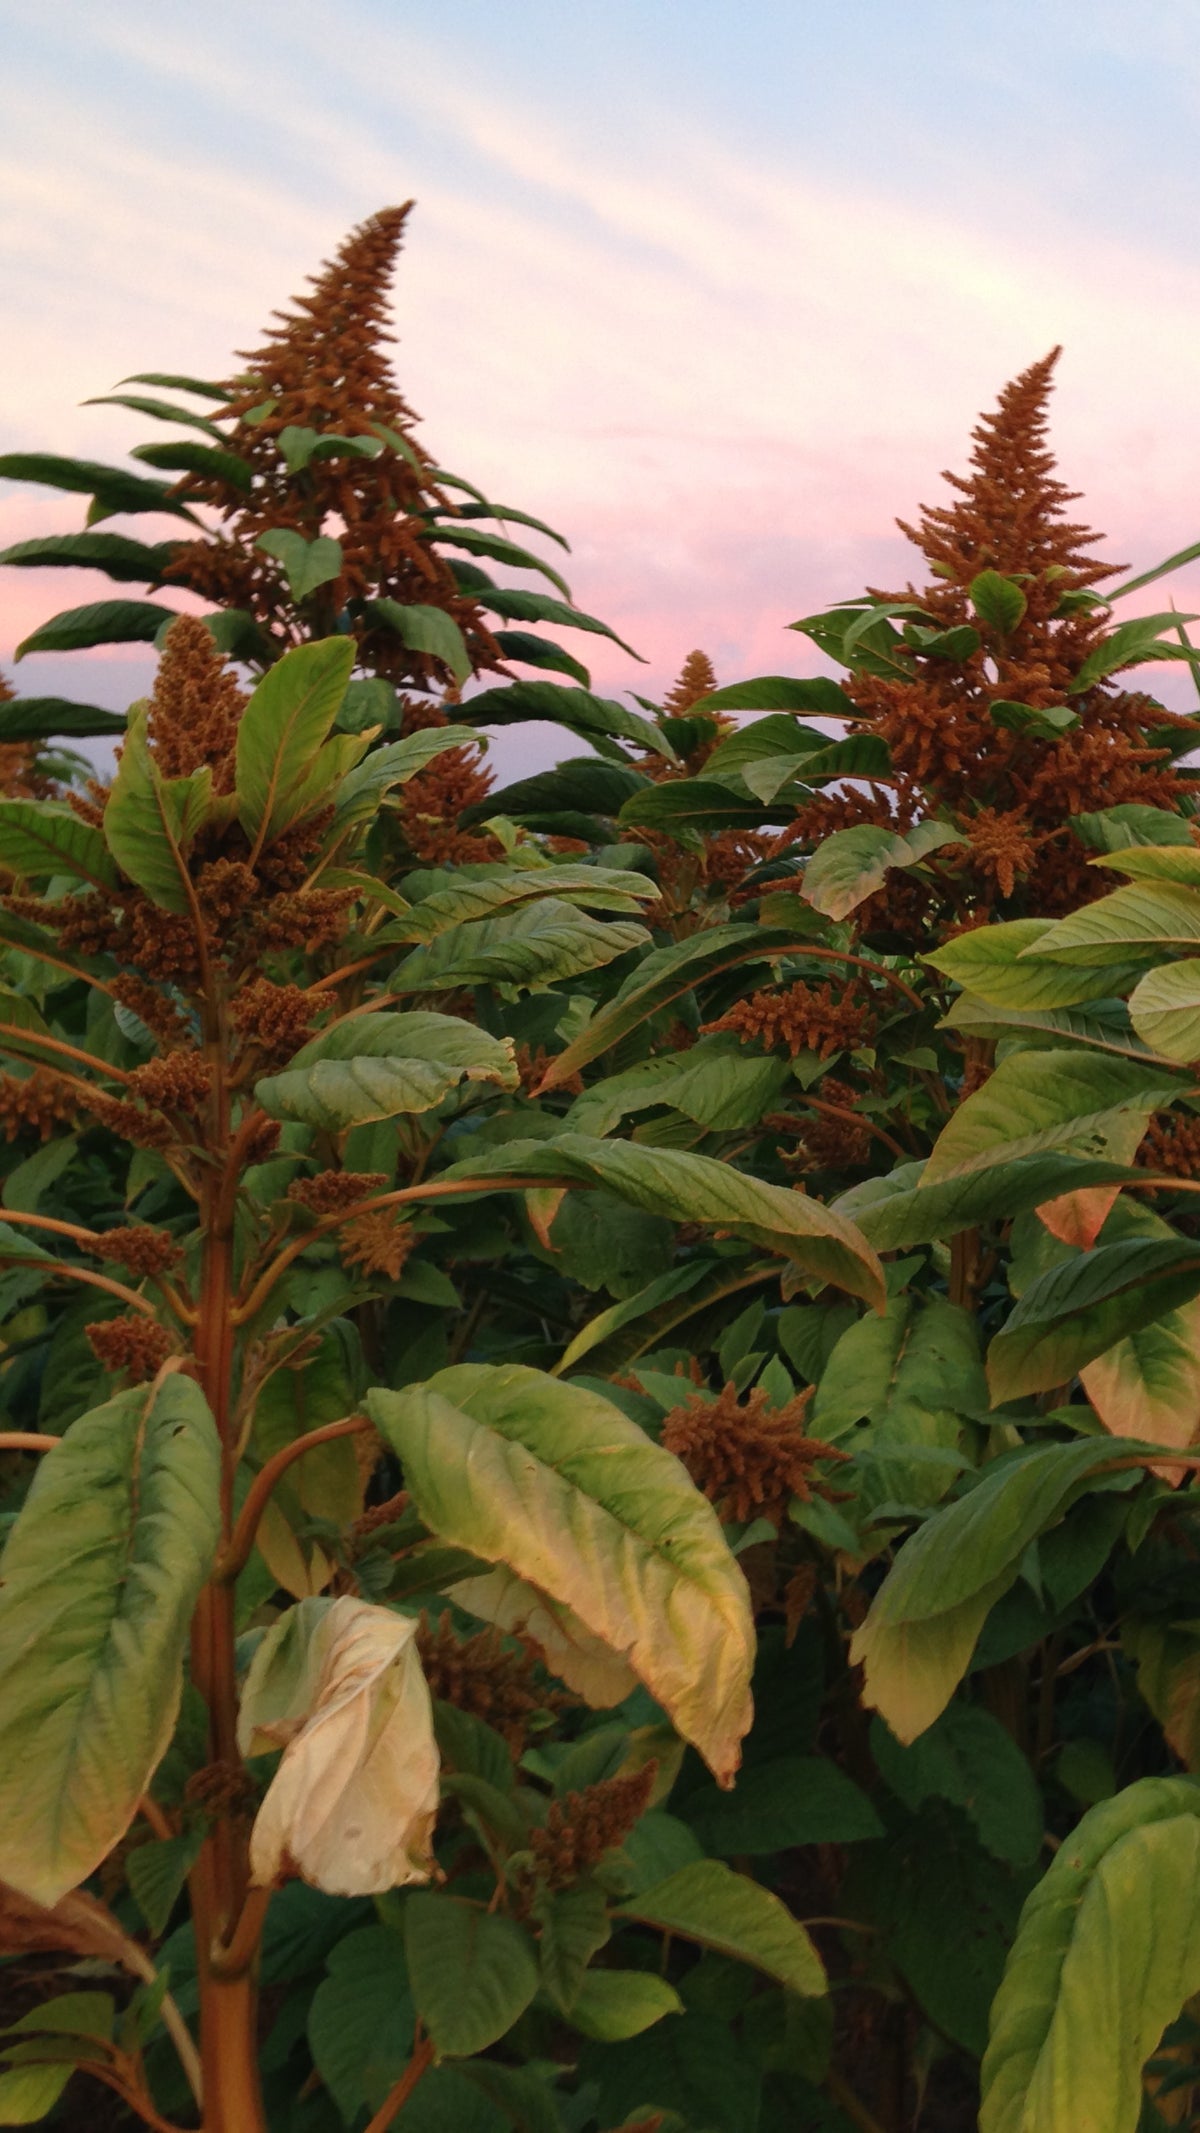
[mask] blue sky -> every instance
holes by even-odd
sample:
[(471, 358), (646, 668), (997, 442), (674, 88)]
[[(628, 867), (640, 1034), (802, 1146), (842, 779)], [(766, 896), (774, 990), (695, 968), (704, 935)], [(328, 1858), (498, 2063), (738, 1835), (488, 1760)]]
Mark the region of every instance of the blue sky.
[[(938, 497), (940, 469), (963, 464), (971, 423), (1010, 375), (1062, 339), (1053, 429), (1061, 465), (1120, 559), (1142, 566), (1200, 536), (1199, 4), (903, 0), (457, 0), (287, 1), (71, 0), (0, 3), (0, 266), (7, 298), (0, 347), (0, 435), (6, 448), (28, 445), (116, 458), (146, 425), (82, 401), (136, 368), (221, 372), (355, 221), (391, 199), (418, 200), (397, 282), (398, 376), (438, 456), (505, 500), (545, 515), (573, 540), (572, 590), (648, 655), (644, 671), (614, 653), (595, 662), (598, 683), (612, 689), (665, 684), (695, 643), (709, 649), (723, 678), (804, 667), (807, 647), (783, 628), (795, 616), (908, 568), (892, 519)], [(104, 589), (85, 575), (10, 573), (0, 585), (0, 660), (34, 620)], [(144, 683), (144, 661), (111, 654), (83, 662), (30, 658), (20, 684), (117, 703)], [(77, 524), (75, 502), (0, 483), (0, 539)], [(1200, 576), (1175, 588), (1200, 606)]]

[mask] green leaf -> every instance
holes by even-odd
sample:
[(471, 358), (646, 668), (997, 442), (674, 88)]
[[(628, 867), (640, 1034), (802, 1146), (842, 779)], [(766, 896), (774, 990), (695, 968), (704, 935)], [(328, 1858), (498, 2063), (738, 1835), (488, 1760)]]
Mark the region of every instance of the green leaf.
[(389, 977), (388, 990), (395, 995), (457, 989), (471, 985), (502, 984), (536, 991), (608, 963), (649, 943), (650, 936), (640, 924), (596, 919), (573, 905), (551, 897), (539, 897), (495, 917), (462, 923), (412, 952)]
[(236, 789), (240, 821), (252, 843), (269, 844), (309, 810), (314, 764), (340, 708), (353, 666), (356, 647), (352, 638), (335, 637), (294, 648), (269, 670), (252, 693), (238, 728)]
[(801, 893), (812, 907), (830, 918), (842, 919), (881, 887), (890, 868), (915, 866), (935, 850), (964, 841), (961, 833), (948, 824), (930, 820), (920, 823), (904, 835), (866, 824), (835, 832), (820, 844), (805, 868)]
[(822, 1962), (807, 1933), (776, 1895), (716, 1860), (696, 1861), (620, 1907), (620, 1914), (697, 1942), (759, 1970), (803, 1997), (821, 1997), (827, 1989)]
[(445, 888), (436, 889), (411, 908), (402, 922), (405, 934), (411, 939), (429, 941), (470, 920), (494, 916), (501, 909), (546, 896), (594, 909), (636, 913), (658, 894), (657, 885), (644, 876), (622, 868), (604, 868), (590, 864), (562, 865), (511, 870), (499, 875), (473, 880), (455, 880)]
[(249, 463), (233, 452), (196, 441), (181, 439), (134, 447), (130, 455), (158, 469), (194, 474), (246, 494), (250, 493), (253, 483), (253, 470)]
[[(41, 1463), (4, 1553), (0, 1589), (0, 1695), (5, 1713), (8, 1758), (0, 1789), (0, 1876), (42, 1904), (51, 1905), (91, 1873), (125, 1831), (171, 1736), (180, 1702), (183, 1658), (195, 1602), (219, 1536), (219, 1446), (211, 1415), (195, 1381), (175, 1374), (155, 1391), (134, 1387), (80, 1418)], [(64, 1577), (64, 1535), (69, 1535), (70, 1577)]]
[(1090, 1810), (1063, 1844), (1027, 1902), (992, 2014), (992, 2036), (982, 2067), (981, 2133), (1133, 2133), (1141, 2122), (1143, 2069), (1165, 2030), (1200, 1984), (1200, 1921), (1193, 1895), (1200, 1866), (1200, 1786), (1190, 1779), (1150, 1777)]
[(938, 1719), (968, 1665), (987, 1612), (1017, 1578), (1028, 1543), (1058, 1521), (1097, 1468), (1113, 1460), (1115, 1440), (1087, 1441), (1037, 1448), (995, 1463), (963, 1497), (933, 1513), (904, 1545), (851, 1644), (851, 1661), (866, 1666), (864, 1698), (902, 1743), (910, 1743)]
[(581, 1134), (564, 1134), (536, 1143), (518, 1143), (453, 1168), (445, 1177), (475, 1175), (481, 1179), (512, 1170), (546, 1181), (602, 1184), (634, 1205), (672, 1220), (706, 1222), (795, 1260), (809, 1272), (881, 1307), (886, 1287), (878, 1261), (855, 1228), (811, 1197), (763, 1182), (726, 1163), (695, 1154), (634, 1143), (592, 1139)]
[(1110, 999), (1091, 1002), (1087, 1008), (1028, 1010), (990, 1008), (969, 994), (961, 994), (938, 1026), (987, 1039), (1018, 1037), (1029, 1047), (1070, 1044), (1147, 1064), (1152, 1063), (1155, 1057), (1133, 1032), (1124, 1003)]
[(471, 2057), (505, 2035), (532, 2000), (538, 1985), (537, 1966), (529, 1936), (512, 1919), (488, 1913), (449, 1895), (417, 1892), (405, 1904), (405, 1942), (414, 2003), (440, 2057)]
[(132, 1895), (152, 1936), (159, 1939), (165, 1934), (172, 1913), (201, 1848), (203, 1833), (198, 1829), (137, 1846), (126, 1859), (126, 1873)]
[(546, 622), (604, 636), (642, 663), (647, 663), (607, 625), (569, 604), (537, 592), (488, 586), (480, 589), (479, 605), (506, 620)]
[(0, 706), (0, 742), (110, 736), (125, 732), (125, 716), (96, 706), (76, 703), (53, 696), (31, 696), (16, 699)]
[(1178, 1086), (1154, 1067), (1077, 1050), (1052, 1049), (1015, 1052), (1001, 1061), (987, 1081), (960, 1104), (935, 1143), (922, 1177), (922, 1190), (951, 1178), (1055, 1148), (1129, 1163), (1145, 1131), (1149, 1114), (1179, 1093)]
[(458, 519), (447, 522), (438, 522), (431, 530), (434, 541), (440, 546), (456, 547), (515, 567), (534, 570), (549, 579), (569, 602), (571, 598), (570, 587), (558, 572), (534, 553), (503, 537), (473, 526), (462, 524)]
[(334, 1130), (431, 1108), (463, 1081), (489, 1081), (512, 1090), (519, 1081), (510, 1040), (498, 1040), (459, 1018), (430, 1013), (357, 1016), (338, 1024), (303, 1047), (286, 1070), (257, 1083), (255, 1098), (270, 1116)]
[(0, 479), (32, 482), (72, 492), (92, 495), (98, 502), (103, 500), (104, 515), (131, 514), (157, 511), (194, 521), (194, 514), (171, 494), (171, 485), (130, 474), (127, 470), (51, 454), (29, 453), (0, 454)]
[(497, 630), (492, 634), (504, 657), (517, 663), (566, 674), (586, 690), (590, 688), (590, 674), (587, 668), (558, 645), (528, 632), (516, 630)]
[(115, 393), (84, 400), (83, 405), (115, 405), (144, 415), (151, 419), (176, 423), (201, 430), (212, 437), (223, 441), (223, 433), (212, 421), (193, 410), (154, 398), (137, 395)]
[(1130, 1019), (1139, 1036), (1160, 1055), (1188, 1065), (1200, 1057), (1200, 957), (1190, 957), (1150, 971), (1138, 983), (1129, 1000)]
[(996, 700), (989, 706), (989, 715), (996, 726), (1018, 733), (1024, 733), (1051, 740), (1056, 739), (1079, 723), (1079, 714), (1062, 705), (1037, 707), (1006, 700)]
[(472, 723), (481, 726), (503, 725), (530, 719), (551, 721), (582, 735), (605, 735), (628, 741), (673, 761), (674, 751), (660, 727), (618, 702), (583, 689), (569, 688), (553, 682), (523, 681), (488, 690), (473, 698), (464, 708)]
[(746, 709), (787, 712), (800, 712), (844, 719), (854, 715), (854, 706), (837, 683), (826, 677), (803, 679), (778, 676), (765, 676), (715, 690), (703, 698), (703, 710), (714, 714)]
[(1181, 1237), (1133, 1239), (1098, 1246), (1052, 1268), (1030, 1284), (988, 1350), (987, 1371), (994, 1405), (1064, 1383), (1109, 1348), (1200, 1294), (1200, 1247)]
[(368, 1412), (403, 1462), (406, 1481), (424, 1522), (445, 1541), (510, 1569), (553, 1603), (564, 1606), (612, 1651), (625, 1656), (685, 1739), (690, 1739), (724, 1782), (731, 1779), (749, 1720), (753, 1634), (746, 1587), (712, 1510), (677, 1463), (608, 1400), (522, 1366), (463, 1365), (441, 1372), (426, 1384), (395, 1393), (376, 1388), (368, 1396)]
[(338, 457), (377, 459), (383, 447), (381, 438), (343, 435), (335, 433), (322, 434), (305, 425), (284, 425), (275, 440), (283, 454), (289, 476), (302, 471), (315, 461), (324, 461)]
[(833, 1204), (835, 1210), (854, 1221), (878, 1252), (902, 1250), (950, 1236), (988, 1221), (1004, 1221), (1071, 1191), (1129, 1182), (1139, 1174), (1129, 1166), (1052, 1151), (1044, 1155), (1017, 1158), (929, 1186), (921, 1184), (922, 1164), (902, 1165), (885, 1178), (873, 1178), (841, 1195)]
[(586, 1881), (573, 1888), (542, 1894), (534, 1910), (541, 1927), (539, 1949), (542, 1986), (559, 2011), (568, 2013), (578, 1993), (591, 1957), (607, 1944), (611, 1932), (604, 1892), (596, 1882)]
[(812, 1414), (814, 1434), (836, 1443), (864, 1419), (873, 1425), (872, 1443), (919, 1444), (954, 1444), (959, 1434), (959, 1417), (985, 1408), (987, 1395), (974, 1319), (963, 1310), (940, 1299), (923, 1300), (906, 1293), (889, 1299), (886, 1316), (860, 1319), (841, 1335), (822, 1374)]
[(897, 1966), (916, 2001), (939, 2031), (977, 2058), (985, 2048), (989, 2008), (998, 1987), (1016, 1923), (1022, 1891), (1014, 1875), (975, 1842), (974, 1834), (962, 1816), (929, 1800), (917, 1818), (906, 1819), (872, 1864), (875, 1918), (886, 1955)]
[(104, 837), (116, 863), (159, 907), (177, 914), (188, 913), (193, 903), (186, 861), (191, 845), (208, 816), (212, 799), (212, 772), (207, 765), (185, 777), (163, 780), (147, 743), (147, 710), (137, 706), (130, 714), (126, 741), (104, 815)]
[(1058, 921), (1022, 952), (1025, 959), (1075, 965), (1123, 965), (1134, 959), (1130, 951), (1141, 951), (1140, 961), (1150, 961), (1150, 951), (1195, 950), (1200, 943), (1200, 889), (1168, 882), (1145, 885), (1139, 882), (1119, 889)]
[(1173, 611), (1139, 618), (1117, 625), (1086, 658), (1068, 689), (1069, 694), (1082, 693), (1110, 674), (1157, 660), (1188, 660), (1193, 656), (1186, 647), (1166, 633), (1176, 631), (1177, 626), (1199, 619), (1194, 615)]
[(307, 2035), (315, 2066), (347, 2126), (358, 2124), (363, 2109), (376, 2110), (405, 2069), (413, 2047), (414, 2017), (403, 1938), (394, 1928), (374, 1923), (357, 1928), (336, 1942), (328, 1957), (328, 1973), (316, 1987), (308, 2013)]
[(684, 2004), (674, 1987), (662, 1978), (649, 1971), (600, 1970), (586, 1973), (569, 2012), (570, 2025), (586, 2036), (601, 2042), (617, 2042), (640, 2034), (669, 2014), (681, 2014)]
[(711, 1130), (740, 1130), (757, 1123), (778, 1099), (789, 1078), (787, 1062), (770, 1057), (745, 1056), (702, 1042), (686, 1053), (656, 1057), (622, 1074), (608, 1077), (578, 1098), (567, 1117), (571, 1130), (604, 1136), (627, 1114), (658, 1105), (668, 1105)]
[(1138, 803), (1123, 803), (1105, 810), (1072, 816), (1071, 830), (1079, 841), (1097, 852), (1119, 854), (1122, 860), (1128, 859), (1130, 847), (1152, 847), (1175, 846), (1186, 853), (1194, 853), (1187, 818), (1180, 814)]
[(113, 643), (152, 642), (165, 622), (172, 619), (172, 612), (154, 603), (130, 600), (108, 600), (61, 612), (32, 633), (17, 646), (13, 657), (18, 660), (33, 652), (59, 652)]
[(368, 616), (389, 628), (408, 649), (439, 661), (447, 668), (456, 684), (464, 683), (473, 672), (473, 662), (461, 629), (455, 618), (439, 606), (417, 603), (401, 603), (388, 597), (368, 602)]
[(420, 729), (399, 740), (371, 750), (363, 760), (350, 769), (337, 789), (334, 818), (329, 833), (331, 842), (340, 839), (349, 830), (374, 819), (384, 795), (394, 787), (405, 784), (442, 753), (463, 743), (453, 728)]
[(65, 1994), (55, 1999), (42, 2002), (15, 2021), (4, 2026), (4, 2034), (40, 2034), (82, 2037), (110, 2041), (113, 2035), (115, 2006), (110, 1993), (85, 1991)]
[(721, 1858), (755, 1857), (800, 1846), (828, 1843), (845, 1844), (881, 1837), (884, 1829), (866, 1794), (833, 1762), (822, 1757), (788, 1756), (750, 1766), (740, 1777), (732, 1793), (723, 1794), (712, 1788), (688, 1794), (678, 1809), (707, 1852)]
[(101, 832), (66, 807), (53, 802), (25, 800), (0, 800), (0, 865), (19, 876), (41, 876), (63, 874), (86, 880), (98, 889), (115, 889), (119, 879)]
[(67, 2060), (50, 2064), (29, 2064), (0, 2070), (0, 2126), (28, 2125), (44, 2120), (59, 2099), (73, 2071), (73, 2061)]
[(1142, 966), (1134, 962), (1114, 968), (1110, 963), (1091, 969), (1035, 961), (1023, 952), (1053, 932), (1053, 921), (1024, 919), (977, 926), (923, 959), (987, 1004), (1021, 1010), (1052, 1009), (1115, 994), (1136, 977)]
[[(521, 524), (544, 534), (569, 553), (571, 544), (564, 536), (539, 518), (506, 504), (494, 503), (474, 492), (475, 501), (458, 504), (452, 507), (455, 523), (483, 518), (503, 523)], [(439, 485), (445, 484), (445, 476), (438, 474)], [(461, 482), (448, 484), (465, 488)]]
[(47, 536), (21, 541), (0, 552), (0, 563), (28, 567), (82, 567), (102, 570), (113, 579), (148, 584), (158, 583), (177, 546), (173, 542), (149, 545), (123, 535), (85, 532), (76, 534)]
[(985, 1709), (956, 1701), (915, 1743), (903, 1747), (877, 1718), (871, 1725), (871, 1753), (888, 1787), (910, 1812), (916, 1815), (929, 1798), (945, 1799), (964, 1811), (974, 1825), (984, 1846), (997, 1858), (1015, 1867), (1033, 1866), (1043, 1839), (1042, 1797), (1027, 1760), (1000, 1722)]
[(744, 828), (755, 829), (791, 816), (791, 802), (776, 807), (753, 798), (743, 798), (717, 779), (691, 776), (676, 782), (653, 785), (634, 794), (621, 808), (619, 820), (624, 828), (651, 828), (679, 838), (685, 834), (698, 839), (709, 833)]
[[(1188, 842), (1143, 843), (1109, 848), (1102, 860), (1094, 860), (1091, 864), (1125, 874), (1131, 879), (1170, 882), (1191, 887), (1200, 886), (1200, 850), (1188, 837)], [(1181, 823), (1186, 835), (1186, 823)]]
[(342, 547), (338, 540), (322, 535), (310, 541), (291, 529), (279, 528), (270, 530), (259, 536), (255, 544), (258, 549), (282, 563), (293, 600), (301, 602), (323, 585), (337, 578), (342, 571)]
[(986, 626), (1006, 636), (1016, 628), (1026, 611), (1027, 600), (1018, 583), (1013, 579), (991, 569), (985, 569), (974, 578), (969, 588), (969, 596), (976, 614)]
[(706, 929), (697, 936), (655, 951), (629, 978), (613, 1000), (593, 1015), (583, 1032), (550, 1062), (544, 1087), (559, 1086), (643, 1024), (652, 1015), (693, 990), (699, 983), (750, 962), (781, 959), (784, 955), (801, 955), (810, 944), (796, 928), (736, 924)]
[(121, 380), (120, 384), (142, 384), (174, 390), (180, 390), (225, 404), (230, 401), (230, 388), (226, 382), (200, 380), (188, 375), (169, 373), (145, 373), (132, 375)]

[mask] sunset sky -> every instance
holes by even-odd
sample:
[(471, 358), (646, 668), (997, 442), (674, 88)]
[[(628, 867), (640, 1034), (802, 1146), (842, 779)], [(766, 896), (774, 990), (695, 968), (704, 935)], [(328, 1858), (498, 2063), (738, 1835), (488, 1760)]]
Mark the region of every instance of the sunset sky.
[[(644, 668), (594, 638), (570, 640), (606, 691), (664, 687), (694, 644), (707, 648), (724, 680), (818, 664), (788, 621), (909, 568), (893, 519), (939, 498), (939, 470), (964, 464), (971, 424), (1009, 376), (1062, 341), (1052, 429), (1062, 468), (1118, 560), (1142, 568), (1200, 536), (1200, 7), (1195, 0), (1005, 0), (575, 0), (339, 0), (213, 0), (202, 10), (175, 0), (0, 0), (6, 62), (0, 92), (0, 445), (116, 459), (151, 426), (118, 410), (79, 405), (136, 369), (222, 374), (353, 223), (384, 203), (417, 199), (396, 284), (397, 374), (433, 454), (501, 500), (545, 516), (572, 540), (571, 589), (647, 656)], [(122, 652), (24, 661), (19, 686), (122, 706), (145, 686), (149, 656)], [(5, 572), (0, 580), (0, 663), (35, 621), (110, 590), (84, 573)], [(81, 525), (82, 500), (0, 482), (0, 541)], [(1182, 606), (1200, 607), (1195, 570), (1168, 586)], [(1160, 693), (1182, 704), (1187, 685), (1174, 669)]]

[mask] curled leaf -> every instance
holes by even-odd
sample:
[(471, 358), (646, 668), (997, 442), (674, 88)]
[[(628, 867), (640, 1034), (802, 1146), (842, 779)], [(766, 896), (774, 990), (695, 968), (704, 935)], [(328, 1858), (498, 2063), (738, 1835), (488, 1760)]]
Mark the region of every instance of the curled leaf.
[(256, 1754), (283, 1745), (283, 1757), (255, 1821), (250, 1844), (251, 1873), (259, 1886), (276, 1881), (288, 1862), (312, 1885), (337, 1895), (367, 1895), (428, 1878), (432, 1829), (437, 1810), (439, 1758), (433, 1735), (430, 1697), (415, 1646), (416, 1620), (346, 1596), (335, 1601), (305, 1600), (270, 1630), (256, 1651), (244, 1688), (238, 1738), (243, 1753)]

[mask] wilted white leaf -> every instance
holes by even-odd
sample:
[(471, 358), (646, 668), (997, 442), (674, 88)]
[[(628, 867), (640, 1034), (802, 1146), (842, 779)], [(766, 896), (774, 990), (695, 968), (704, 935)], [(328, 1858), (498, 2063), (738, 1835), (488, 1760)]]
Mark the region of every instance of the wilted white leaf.
[(282, 1745), (284, 1754), (254, 1823), (250, 1849), (251, 1874), (259, 1886), (272, 1883), (289, 1863), (311, 1884), (335, 1895), (367, 1895), (428, 1878), (438, 1795), (439, 1758), (433, 1736), (431, 1702), (415, 1644), (417, 1622), (382, 1607), (347, 1598), (304, 1600), (270, 1630), (255, 1653), (243, 1691), (238, 1738), (243, 1754), (257, 1754)]

